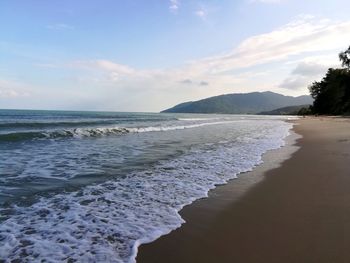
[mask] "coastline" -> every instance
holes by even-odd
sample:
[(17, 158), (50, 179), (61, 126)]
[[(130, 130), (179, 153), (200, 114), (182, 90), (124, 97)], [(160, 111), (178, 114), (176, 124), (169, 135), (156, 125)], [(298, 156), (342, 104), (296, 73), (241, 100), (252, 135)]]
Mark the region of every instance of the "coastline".
[(346, 251), (345, 246), (350, 236), (350, 194), (346, 193), (350, 186), (349, 168), (347, 164), (350, 160), (350, 119), (332, 118), (314, 118), (310, 117), (296, 121), (293, 131), (303, 136), (293, 143), (293, 138), (285, 147), (270, 151), (263, 156), (264, 163), (257, 167), (251, 172), (239, 175), (239, 178), (209, 192), (209, 198), (198, 200), (181, 210), (180, 214), (186, 222), (182, 227), (160, 238), (153, 243), (141, 245), (136, 262), (288, 262), (343, 262), (350, 259), (350, 253)]

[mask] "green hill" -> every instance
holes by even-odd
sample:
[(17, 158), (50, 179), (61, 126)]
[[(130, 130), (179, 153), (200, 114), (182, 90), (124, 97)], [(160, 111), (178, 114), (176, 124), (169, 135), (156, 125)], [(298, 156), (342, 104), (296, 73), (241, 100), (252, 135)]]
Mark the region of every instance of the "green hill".
[(310, 105), (299, 105), (297, 106), (291, 106), (280, 108), (270, 111), (260, 112), (259, 115), (298, 115), (298, 112), (303, 108), (309, 108)]
[(306, 95), (297, 97), (287, 96), (271, 92), (255, 92), (251, 93), (229, 94), (207, 98), (197, 101), (182, 103), (161, 112), (170, 113), (211, 113), (234, 114), (257, 114), (266, 111), (271, 111), (276, 109), (285, 107), (312, 104), (313, 101), (311, 97)]

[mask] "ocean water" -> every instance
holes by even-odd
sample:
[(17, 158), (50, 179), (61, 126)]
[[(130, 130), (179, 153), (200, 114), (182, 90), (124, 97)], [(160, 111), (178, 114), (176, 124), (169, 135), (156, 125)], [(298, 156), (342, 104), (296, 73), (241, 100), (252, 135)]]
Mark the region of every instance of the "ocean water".
[(181, 208), (197, 199), (206, 197), (209, 190), (234, 178), (240, 173), (249, 171), (261, 162), (261, 155), (269, 150), (281, 147), (292, 125), (286, 121), (287, 117), (232, 115), (165, 114), (97, 112), (42, 111), (0, 110), (0, 259), (7, 261), (18, 259), (29, 262), (135, 262), (138, 245), (149, 242), (181, 226), (185, 222), (178, 213)]

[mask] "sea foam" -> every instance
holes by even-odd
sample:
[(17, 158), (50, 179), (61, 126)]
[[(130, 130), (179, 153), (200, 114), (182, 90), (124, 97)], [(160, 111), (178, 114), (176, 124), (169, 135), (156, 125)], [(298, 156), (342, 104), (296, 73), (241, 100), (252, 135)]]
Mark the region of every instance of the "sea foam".
[(226, 121), (205, 122), (192, 124), (182, 125), (168, 125), (164, 126), (160, 125), (156, 126), (130, 127), (111, 126), (101, 127), (95, 127), (87, 128), (89, 127), (55, 130), (31, 131), (20, 132), (20, 131), (0, 134), (0, 141), (6, 142), (39, 139), (54, 139), (75, 138), (94, 137), (98, 137), (112, 135), (121, 135), (129, 133), (157, 132), (187, 129), (200, 127), (212, 125), (228, 124), (236, 121), (224, 120)]
[(205, 148), (191, 150), (185, 154), (173, 159), (161, 162), (152, 168), (144, 171), (132, 173), (124, 177), (85, 187), (78, 191), (58, 194), (52, 197), (44, 197), (29, 207), (12, 207), (17, 212), (0, 225), (0, 257), (9, 261), (18, 259), (30, 262), (40, 262), (43, 258), (50, 262), (74, 261), (83, 262), (135, 262), (138, 245), (149, 242), (181, 226), (184, 222), (178, 212), (185, 206), (200, 198), (206, 197), (209, 190), (234, 178), (240, 173), (252, 170), (254, 166), (260, 164), (262, 154), (269, 150), (281, 147), (292, 124), (280, 121), (275, 121), (267, 125), (258, 126), (259, 131), (240, 136), (231, 142), (223, 141)]

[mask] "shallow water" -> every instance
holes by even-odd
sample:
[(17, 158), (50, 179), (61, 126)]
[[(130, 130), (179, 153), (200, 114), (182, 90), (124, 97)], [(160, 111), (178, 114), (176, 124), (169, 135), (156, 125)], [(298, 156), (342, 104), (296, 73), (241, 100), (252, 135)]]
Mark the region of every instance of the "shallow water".
[(133, 262), (140, 243), (149, 242), (181, 225), (183, 221), (178, 212), (184, 206), (199, 198), (205, 197), (210, 189), (235, 177), (239, 173), (248, 171), (261, 162), (261, 156), (265, 152), (282, 146), (291, 126), (284, 117), (231, 115), (167, 114), (96, 112), (30, 111), (16, 111), (0, 110), (0, 207), (1, 211), (0, 236), (0, 258), (11, 260), (18, 258), (34, 261), (45, 259), (50, 262), (60, 262), (64, 260), (116, 262)]

